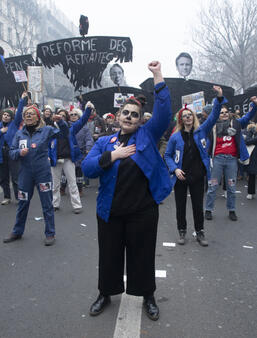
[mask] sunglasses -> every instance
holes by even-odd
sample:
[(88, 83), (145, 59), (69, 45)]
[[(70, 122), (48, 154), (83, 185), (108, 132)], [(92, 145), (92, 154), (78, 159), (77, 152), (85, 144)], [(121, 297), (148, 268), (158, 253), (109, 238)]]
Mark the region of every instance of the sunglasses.
[(189, 114), (184, 114), (183, 113), (182, 118), (188, 118), (192, 117), (192, 113), (187, 113)]
[(75, 113), (71, 113), (70, 116), (77, 116), (79, 115)]
[(135, 111), (124, 110), (121, 112), (124, 116), (128, 116), (129, 115), (134, 118), (139, 118), (140, 116), (140, 114), (139, 113)]
[(225, 111), (221, 112), (220, 111), (220, 115), (225, 114), (229, 114), (229, 112), (227, 111), (223, 112)]

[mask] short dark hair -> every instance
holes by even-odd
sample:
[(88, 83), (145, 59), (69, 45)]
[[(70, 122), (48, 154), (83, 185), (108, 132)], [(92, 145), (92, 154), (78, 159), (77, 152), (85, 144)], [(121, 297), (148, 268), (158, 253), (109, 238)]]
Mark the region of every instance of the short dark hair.
[(190, 54), (185, 52), (181, 52), (183, 53), (180, 53), (177, 57), (175, 61), (177, 67), (178, 65), (178, 60), (182, 57), (184, 57), (190, 59), (191, 63), (191, 65), (193, 64), (193, 60)]

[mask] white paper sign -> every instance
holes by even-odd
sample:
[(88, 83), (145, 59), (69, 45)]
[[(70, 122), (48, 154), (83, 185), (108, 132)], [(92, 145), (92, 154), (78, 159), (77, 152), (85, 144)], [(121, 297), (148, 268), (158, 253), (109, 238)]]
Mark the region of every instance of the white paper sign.
[(32, 92), (42, 92), (43, 75), (42, 66), (28, 66), (28, 71), (27, 69), (28, 75), (28, 90)]
[(16, 82), (27, 82), (27, 78), (26, 73), (25, 71), (13, 71), (13, 72), (15, 79)]
[(123, 104), (129, 97), (134, 96), (133, 94), (126, 94), (118, 93), (114, 93), (114, 107), (116, 108), (120, 108)]

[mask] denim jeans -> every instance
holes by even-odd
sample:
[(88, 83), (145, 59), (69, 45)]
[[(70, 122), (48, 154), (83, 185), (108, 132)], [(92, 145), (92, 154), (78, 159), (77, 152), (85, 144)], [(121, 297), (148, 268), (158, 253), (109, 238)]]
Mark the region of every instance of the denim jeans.
[(238, 169), (237, 158), (230, 155), (220, 154), (215, 156), (213, 160), (213, 167), (211, 171), (211, 179), (208, 183), (208, 188), (206, 201), (206, 205), (205, 209), (212, 212), (214, 208), (214, 204), (216, 196), (216, 192), (218, 188), (223, 174), (224, 174), (227, 190), (227, 209), (230, 211), (235, 211), (236, 187), (237, 171)]

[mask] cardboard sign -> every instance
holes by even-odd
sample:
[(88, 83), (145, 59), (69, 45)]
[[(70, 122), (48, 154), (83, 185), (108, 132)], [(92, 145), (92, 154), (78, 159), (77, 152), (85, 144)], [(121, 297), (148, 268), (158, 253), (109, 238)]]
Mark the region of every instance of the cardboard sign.
[(42, 66), (29, 66), (27, 70), (28, 78), (28, 90), (32, 92), (42, 92), (43, 88), (43, 71)]

